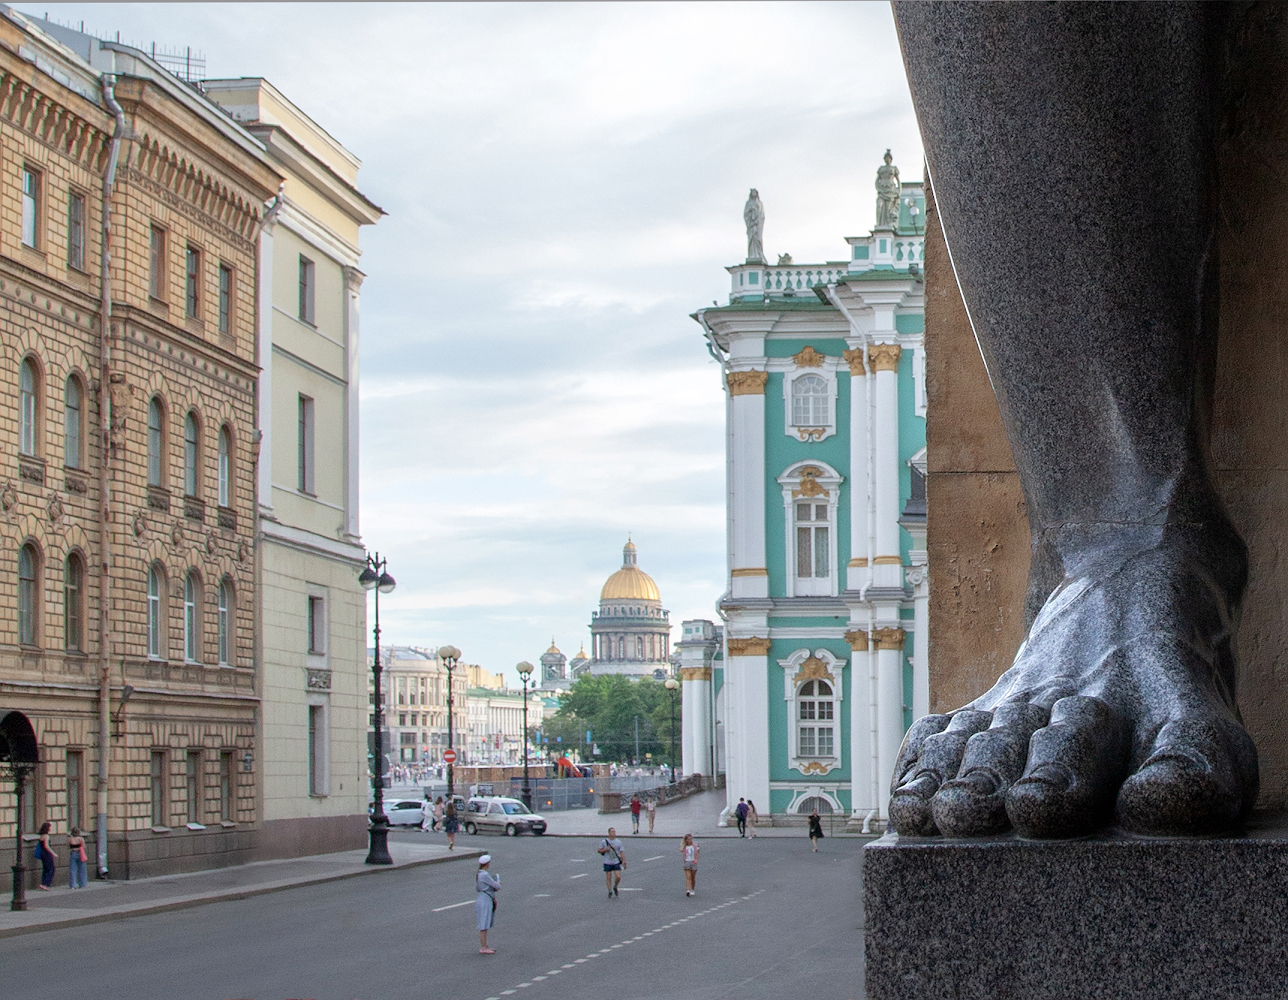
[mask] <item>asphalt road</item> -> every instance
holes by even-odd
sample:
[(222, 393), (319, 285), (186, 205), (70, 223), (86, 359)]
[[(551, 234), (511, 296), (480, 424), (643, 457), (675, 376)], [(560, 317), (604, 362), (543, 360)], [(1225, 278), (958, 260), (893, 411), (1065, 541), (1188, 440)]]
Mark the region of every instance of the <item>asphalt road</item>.
[(812, 1000), (858, 1000), (862, 995), (860, 840), (829, 839), (813, 854), (806, 838), (702, 839), (697, 898), (685, 898), (677, 840), (625, 837), (628, 863), (620, 897), (608, 900), (594, 838), (462, 837), (458, 842), (490, 848), (502, 886), (496, 925), (488, 937), (497, 955), (479, 956), (473, 909), (475, 863), (464, 861), (390, 872), (165, 913), (0, 940), (0, 962), (6, 999), (127, 998), (134, 1000), (435, 1000), (485, 1000), (520, 995), (526, 1000), (595, 1000), (808, 997)]

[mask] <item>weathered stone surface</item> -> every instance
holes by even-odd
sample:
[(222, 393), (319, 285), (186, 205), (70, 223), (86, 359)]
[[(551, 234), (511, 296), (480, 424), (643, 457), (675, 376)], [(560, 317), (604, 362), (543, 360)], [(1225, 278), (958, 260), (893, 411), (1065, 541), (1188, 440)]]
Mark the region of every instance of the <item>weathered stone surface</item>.
[(1284, 816), (1258, 814), (1239, 837), (1144, 839), (1114, 832), (1085, 840), (1034, 842), (1009, 836), (967, 840), (901, 838), (891, 833), (864, 848), (866, 990), (869, 1000), (1209, 1000), (1282, 1000), (1288, 981), (1288, 948), (1284, 948), (1284, 900), (1288, 898), (1288, 822)]

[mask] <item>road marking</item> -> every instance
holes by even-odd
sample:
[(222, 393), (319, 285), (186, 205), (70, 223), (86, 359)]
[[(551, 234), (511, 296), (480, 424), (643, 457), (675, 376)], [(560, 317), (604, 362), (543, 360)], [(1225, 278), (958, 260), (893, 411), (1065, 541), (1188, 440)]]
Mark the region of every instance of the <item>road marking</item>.
[(548, 898), (553, 894), (539, 893), (540, 894), (535, 894), (535, 898)]
[(562, 973), (562, 969), (555, 969), (550, 971), (545, 975), (552, 976), (557, 975)]
[(577, 964), (581, 964), (587, 961), (588, 960), (584, 958), (580, 958), (575, 960), (576, 965)]
[(473, 904), (475, 901), (468, 901), (435, 908), (431, 912), (440, 912)]
[(621, 887), (620, 891), (632, 892), (633, 891), (645, 891), (641, 888), (637, 887)]
[(665, 856), (660, 855), (652, 857), (648, 858), (642, 860), (646, 862), (661, 859)]
[(589, 873), (582, 873), (575, 875), (571, 876), (572, 879), (577, 879), (582, 877), (586, 877)]
[(570, 859), (571, 862), (576, 863), (582, 863), (587, 859), (579, 859), (573, 858), (575, 859)]
[[(570, 964), (565, 964), (560, 968), (565, 969), (570, 969), (574, 967), (573, 964), (569, 963)], [(585, 961), (583, 960), (578, 960), (581, 961)]]

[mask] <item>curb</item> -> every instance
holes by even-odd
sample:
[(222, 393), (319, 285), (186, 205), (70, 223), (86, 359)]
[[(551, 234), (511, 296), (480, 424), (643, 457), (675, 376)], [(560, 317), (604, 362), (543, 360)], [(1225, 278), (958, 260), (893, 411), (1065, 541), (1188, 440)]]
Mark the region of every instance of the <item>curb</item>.
[(238, 900), (296, 888), (340, 881), (385, 872), (399, 871), (422, 866), (476, 858), (487, 852), (480, 850), (464, 850), (444, 856), (417, 860), (394, 866), (375, 866), (360, 870), (299, 880), (280, 882), (206, 895), (175, 898), (165, 901), (63, 919), (56, 919), (12, 928), (0, 928), (0, 939), (63, 928), (80, 926), (143, 915), (198, 907), (210, 903)]

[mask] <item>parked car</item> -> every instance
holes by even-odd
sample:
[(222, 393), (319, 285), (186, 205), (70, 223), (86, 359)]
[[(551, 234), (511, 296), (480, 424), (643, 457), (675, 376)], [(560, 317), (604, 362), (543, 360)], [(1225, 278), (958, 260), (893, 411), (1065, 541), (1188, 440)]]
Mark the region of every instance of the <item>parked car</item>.
[(540, 814), (532, 813), (520, 800), (498, 796), (475, 796), (468, 801), (462, 817), (462, 825), (466, 833), (496, 832), (515, 837), (526, 831), (538, 836), (546, 833), (547, 823)]
[(423, 818), (421, 811), (422, 800), (410, 799), (398, 799), (385, 802), (385, 812), (390, 826), (420, 826)]

